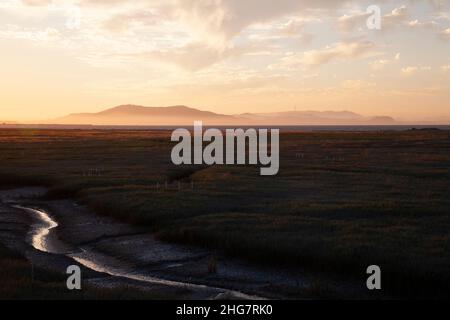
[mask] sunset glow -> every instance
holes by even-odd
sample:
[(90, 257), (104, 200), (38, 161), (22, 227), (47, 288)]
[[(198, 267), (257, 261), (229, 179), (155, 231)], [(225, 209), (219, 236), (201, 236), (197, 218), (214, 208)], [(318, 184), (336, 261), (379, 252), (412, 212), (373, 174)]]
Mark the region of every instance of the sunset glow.
[[(57, 118), (71, 113), (96, 112), (121, 104), (135, 104), (149, 106), (185, 105), (222, 114), (277, 112), (295, 110), (337, 111), (346, 110), (369, 116), (384, 115), (403, 121), (433, 122), (450, 125), (450, 1), (374, 1), (252, 0), (139, 0), (133, 1), (67, 0), (0, 0), (0, 39), (2, 76), (0, 82), (0, 121), (34, 121)], [(378, 4), (382, 12), (382, 30), (368, 30), (366, 7)]]

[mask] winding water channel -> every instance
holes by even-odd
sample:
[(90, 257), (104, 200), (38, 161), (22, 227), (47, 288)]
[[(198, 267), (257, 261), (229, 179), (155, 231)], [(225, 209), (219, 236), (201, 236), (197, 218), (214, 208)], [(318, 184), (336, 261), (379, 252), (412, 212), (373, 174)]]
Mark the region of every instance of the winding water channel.
[[(114, 276), (149, 283), (183, 288), (186, 289), (211, 291), (214, 295), (225, 294), (230, 298), (257, 300), (264, 299), (260, 297), (243, 293), (238, 291), (191, 283), (168, 280), (137, 272), (131, 267), (127, 267), (117, 263), (108, 264), (108, 257), (103, 257), (102, 254), (95, 252), (85, 248), (77, 248), (77, 250), (71, 250), (63, 254), (73, 259), (78, 263), (92, 270)], [(56, 243), (51, 238), (52, 233), (58, 226), (58, 222), (45, 210), (16, 205), (14, 207), (25, 211), (33, 215), (35, 220), (29, 232), (29, 242), (35, 249), (46, 253), (59, 254), (65, 249), (62, 243)]]

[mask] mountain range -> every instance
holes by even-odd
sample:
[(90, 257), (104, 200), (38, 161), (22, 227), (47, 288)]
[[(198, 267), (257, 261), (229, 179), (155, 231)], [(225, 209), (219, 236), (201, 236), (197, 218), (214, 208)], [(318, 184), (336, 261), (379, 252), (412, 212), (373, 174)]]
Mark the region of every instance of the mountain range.
[(185, 125), (192, 125), (194, 121), (202, 121), (206, 125), (309, 125), (389, 125), (397, 123), (393, 118), (386, 116), (366, 117), (353, 112), (345, 111), (293, 111), (269, 113), (248, 113), (232, 115), (221, 114), (207, 111), (203, 111), (185, 106), (155, 107), (147, 107), (136, 105), (122, 105), (96, 113), (82, 113), (72, 114), (53, 120), (45, 121), (45, 124), (78, 125), (106, 125), (151, 126), (164, 125), (168, 126)]

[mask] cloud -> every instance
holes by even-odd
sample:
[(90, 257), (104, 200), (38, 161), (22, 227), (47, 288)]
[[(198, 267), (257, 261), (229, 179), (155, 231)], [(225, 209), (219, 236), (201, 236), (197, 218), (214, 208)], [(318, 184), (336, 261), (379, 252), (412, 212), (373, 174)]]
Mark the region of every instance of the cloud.
[(25, 5), (34, 6), (44, 6), (49, 5), (54, 1), (50, 0), (22, 0), (22, 1)]
[(403, 70), (401, 70), (404, 75), (411, 75), (417, 72), (418, 71), (418, 67), (414, 67), (411, 66), (407, 67), (401, 69)]
[(407, 23), (408, 26), (412, 28), (430, 29), (434, 29), (438, 27), (439, 25), (434, 21), (430, 21), (422, 22), (416, 19), (417, 20), (412, 20)]
[(252, 26), (250, 26), (242, 33), (242, 37), (240, 39), (245, 38), (260, 45), (265, 44), (268, 50), (277, 48), (278, 49), (285, 44), (290, 43), (296, 47), (301, 47), (311, 43), (316, 36), (308, 30), (310, 24), (321, 22), (319, 18), (312, 15), (310, 16), (306, 16), (290, 15), (270, 22), (262, 23), (258, 23)]
[[(149, 62), (154, 61), (181, 66), (185, 69), (195, 71), (208, 67), (231, 57), (241, 56), (243, 62), (249, 56), (257, 56), (264, 66), (281, 67), (289, 65), (318, 66), (335, 61), (340, 61), (369, 56), (374, 53), (375, 46), (373, 42), (357, 40), (342, 40), (324, 48), (300, 52), (295, 51), (317, 39), (320, 31), (331, 38), (336, 35), (332, 32), (321, 30), (328, 20), (343, 9), (347, 10), (350, 2), (353, 6), (357, 1), (327, 0), (140, 0), (131, 1), (110, 0), (14, 0), (14, 4), (19, 4), (14, 12), (19, 11), (24, 8), (26, 13), (18, 15), (17, 24), (27, 26), (28, 37), (23, 31), (4, 33), (4, 37), (37, 38), (46, 35), (48, 27), (60, 31), (61, 46), (68, 44), (71, 49), (71, 54), (87, 62), (93, 57), (108, 57), (111, 66), (113, 57), (117, 57), (119, 66), (124, 56), (138, 58), (147, 57)], [(398, 6), (383, 17), (383, 29), (398, 25), (408, 25), (412, 28), (428, 28), (436, 24), (410, 19), (407, 6)], [(340, 30), (348, 31), (365, 25), (368, 13), (354, 11), (347, 15), (341, 16), (338, 20)], [(371, 63), (373, 70), (378, 70), (389, 64), (392, 59), (381, 59)], [(285, 55), (281, 62), (274, 64), (274, 60), (290, 50), (295, 53)], [(443, 38), (450, 38), (450, 29), (441, 33)], [(71, 14), (73, 7), (80, 8), (79, 14)], [(50, 8), (25, 8), (24, 6), (46, 6)], [(320, 27), (313, 25), (317, 21), (324, 22)], [(30, 35), (31, 30), (41, 35)], [(65, 23), (71, 17), (70, 23)]]
[(425, 71), (430, 71), (431, 69), (431, 67), (425, 66), (426, 67), (412, 66), (407, 66), (409, 67), (402, 68), (402, 70), (401, 71), (404, 76), (411, 76), (417, 74), (418, 72)]
[(231, 39), (247, 27), (253, 24), (269, 21), (286, 15), (301, 12), (306, 14), (308, 10), (320, 8), (334, 8), (344, 4), (348, 1), (330, 0), (306, 0), (302, 1), (294, 0), (280, 0), (276, 1), (270, 0), (193, 0), (188, 1), (184, 0), (179, 0), (176, 12), (176, 16), (186, 23), (187, 26), (202, 39), (207, 40), (210, 45), (219, 46), (224, 46)]
[(440, 11), (433, 14), (433, 15), (436, 19), (443, 20), (450, 20), (450, 13), (445, 11)]
[(382, 22), (383, 28), (387, 27), (391, 27), (400, 25), (406, 21), (408, 19), (409, 15), (409, 11), (407, 7), (406, 6), (402, 6), (392, 10), (392, 12), (383, 16)]
[(295, 36), (300, 34), (304, 31), (306, 23), (306, 21), (301, 19), (290, 19), (288, 22), (283, 25), (280, 29), (280, 33), (289, 36)]
[(450, 72), (450, 64), (446, 64), (448, 65), (441, 66), (441, 70), (445, 72)]
[(379, 59), (381, 60), (377, 60), (370, 63), (371, 68), (374, 70), (379, 70), (384, 69), (387, 65), (391, 63), (391, 61), (386, 59)]
[[(340, 30), (345, 32), (349, 32), (357, 28), (366, 28), (367, 19), (373, 14), (360, 11), (352, 14), (347, 14), (342, 16), (338, 18), (337, 23)], [(407, 22), (409, 15), (409, 11), (406, 6), (402, 6), (392, 10), (391, 12), (382, 16), (382, 30), (389, 29), (394, 27), (403, 25)]]
[(395, 62), (400, 60), (400, 53), (397, 53), (394, 57), (393, 59), (382, 59), (376, 60), (370, 63), (369, 64), (372, 70), (377, 71), (381, 70)]
[(350, 89), (359, 91), (371, 89), (377, 86), (375, 85), (377, 84), (363, 80), (346, 80), (341, 83), (341, 87), (345, 89)]
[(450, 40), (450, 28), (449, 28), (445, 30), (444, 30), (439, 33), (440, 37), (445, 40)]
[(282, 59), (280, 63), (274, 64), (269, 66), (270, 69), (299, 67), (302, 66), (316, 67), (337, 60), (347, 60), (369, 56), (375, 53), (376, 46), (373, 42), (362, 40), (351, 40), (349, 41), (339, 42), (318, 50), (312, 50), (301, 53), (293, 53), (289, 54)]
[(232, 47), (219, 51), (214, 48), (206, 47), (201, 43), (190, 43), (181, 47), (164, 50), (157, 50), (133, 54), (123, 55), (123, 57), (134, 58), (139, 58), (147, 60), (156, 60), (167, 64), (174, 65), (182, 69), (190, 71), (197, 71), (221, 61), (230, 57), (244, 53), (244, 49)]
[(372, 15), (372, 13), (361, 12), (357, 12), (352, 15), (345, 15), (338, 18), (338, 26), (341, 31), (348, 32), (358, 27), (365, 27), (368, 17)]
[(330, 62), (334, 60), (345, 60), (354, 58), (358, 58), (366, 55), (372, 52), (375, 48), (374, 43), (369, 41), (351, 41), (347, 42), (340, 42), (321, 50), (313, 50), (305, 52), (302, 60), (304, 64), (311, 66), (315, 66), (324, 64)]
[(163, 17), (159, 14), (153, 11), (149, 10), (137, 10), (139, 11), (125, 12), (116, 14), (102, 23), (107, 30), (115, 32), (119, 32), (123, 31), (127, 29), (132, 25), (142, 25), (146, 26), (151, 25), (153, 26), (162, 21)]
[(61, 34), (58, 29), (52, 28), (47, 28), (43, 30), (36, 29), (32, 28), (25, 28), (15, 25), (8, 25), (0, 31), (0, 39), (3, 38), (15, 39), (26, 40), (32, 41), (40, 45), (43, 45), (49, 43), (56, 43), (61, 40)]

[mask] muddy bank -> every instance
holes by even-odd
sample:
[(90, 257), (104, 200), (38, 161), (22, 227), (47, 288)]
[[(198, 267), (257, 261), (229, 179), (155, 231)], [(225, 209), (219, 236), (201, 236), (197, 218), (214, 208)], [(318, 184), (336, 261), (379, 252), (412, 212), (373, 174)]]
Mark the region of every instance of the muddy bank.
[(83, 266), (83, 277), (86, 284), (109, 287), (124, 285), (131, 285), (146, 290), (168, 291), (182, 298), (204, 299), (225, 298), (240, 298), (244, 299), (265, 298), (311, 298), (330, 295), (344, 298), (360, 296), (365, 293), (350, 279), (338, 280), (332, 277), (298, 270), (267, 268), (228, 258), (200, 248), (170, 244), (159, 241), (144, 228), (124, 224), (109, 218), (99, 216), (72, 200), (47, 201), (40, 198), (47, 190), (40, 188), (26, 188), (0, 192), (0, 241), (15, 250), (22, 252), (35, 264), (56, 271), (64, 273), (68, 265), (75, 264)]

